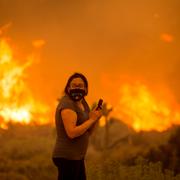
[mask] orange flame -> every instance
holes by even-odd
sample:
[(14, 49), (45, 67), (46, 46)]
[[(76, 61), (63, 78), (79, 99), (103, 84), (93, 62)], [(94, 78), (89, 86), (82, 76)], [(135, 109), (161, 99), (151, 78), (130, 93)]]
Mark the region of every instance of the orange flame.
[(44, 47), (45, 41), (41, 39), (38, 40), (36, 40), (32, 42), (33, 46), (36, 48), (41, 48), (43, 45)]
[(47, 117), (48, 107), (44, 104), (41, 103), (34, 100), (32, 94), (30, 90), (27, 86), (25, 82), (25, 75), (24, 70), (31, 65), (33, 60), (31, 56), (30, 56), (26, 59), (26, 63), (22, 65), (19, 65), (17, 60), (14, 59), (12, 49), (8, 42), (6, 38), (1, 38), (0, 41), (0, 92), (1, 90), (0, 99), (0, 128), (7, 129), (7, 123), (11, 121), (12, 122), (16, 122), (28, 124), (28, 123), (35, 122), (34, 119), (35, 114), (36, 116), (36, 123), (38, 124), (47, 123), (47, 119), (44, 117)]
[(173, 35), (166, 33), (162, 33), (160, 37), (161, 37), (161, 41), (162, 40), (165, 42), (169, 43), (173, 42), (174, 38)]
[(154, 92), (152, 94), (152, 90), (149, 89), (146, 85), (139, 83), (132, 84), (128, 83), (130, 84), (125, 84), (121, 86), (119, 93), (120, 93), (120, 98), (118, 104), (115, 111), (118, 117), (123, 121), (134, 128), (137, 131), (142, 131), (140, 130), (147, 131), (156, 130), (161, 132), (169, 128), (173, 125), (176, 124), (180, 124), (180, 110), (179, 106), (172, 95), (172, 93), (164, 87), (162, 87)]

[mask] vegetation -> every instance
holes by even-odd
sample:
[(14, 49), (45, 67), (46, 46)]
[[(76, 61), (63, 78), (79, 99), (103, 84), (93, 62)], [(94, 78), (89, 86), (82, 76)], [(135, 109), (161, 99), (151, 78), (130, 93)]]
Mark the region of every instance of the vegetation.
[[(1, 146), (0, 151), (0, 180), (55, 180), (57, 176), (57, 171), (51, 159), (52, 150), (55, 140), (55, 128), (50, 126), (35, 126), (11, 125), (8, 130), (0, 130), (0, 142)], [(180, 175), (174, 175), (173, 171), (169, 170), (162, 170), (162, 162), (151, 162), (139, 156), (135, 157), (134, 163), (129, 164), (122, 160), (122, 158), (118, 158), (118, 155), (122, 154), (119, 149), (115, 149), (106, 151), (98, 151), (92, 148), (92, 143), (90, 145), (86, 159), (86, 167), (88, 180), (153, 180), (176, 180), (180, 179)]]

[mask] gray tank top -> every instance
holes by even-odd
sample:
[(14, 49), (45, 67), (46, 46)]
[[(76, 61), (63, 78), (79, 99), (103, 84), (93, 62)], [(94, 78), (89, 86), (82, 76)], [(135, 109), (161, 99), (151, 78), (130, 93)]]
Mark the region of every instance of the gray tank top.
[(82, 103), (84, 106), (85, 111), (81, 110), (76, 104), (68, 95), (64, 95), (60, 100), (60, 101), (57, 107), (55, 117), (56, 131), (57, 133), (56, 140), (52, 156), (55, 157), (62, 157), (68, 159), (74, 160), (78, 160), (83, 159), (86, 153), (88, 145), (89, 137), (89, 133), (87, 130), (85, 133), (78, 137), (71, 139), (68, 137), (66, 132), (64, 126), (61, 115), (61, 110), (66, 108), (71, 109), (77, 113), (77, 121), (76, 125), (79, 125), (86, 121), (88, 118), (89, 120), (89, 112), (90, 110), (88, 105), (84, 98), (82, 101)]

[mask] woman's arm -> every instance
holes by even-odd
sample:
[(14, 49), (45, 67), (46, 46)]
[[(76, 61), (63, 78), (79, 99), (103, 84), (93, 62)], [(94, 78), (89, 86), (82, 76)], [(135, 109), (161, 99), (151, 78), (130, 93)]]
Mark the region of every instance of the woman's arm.
[(92, 115), (92, 112), (91, 115), (88, 120), (85, 121), (85, 122), (80, 125), (76, 126), (77, 119), (77, 115), (76, 112), (70, 109), (63, 109), (61, 112), (61, 116), (63, 121), (66, 132), (68, 136), (68, 137), (72, 139), (81, 135), (85, 133), (96, 121), (101, 115), (101, 112), (97, 111), (94, 111)]

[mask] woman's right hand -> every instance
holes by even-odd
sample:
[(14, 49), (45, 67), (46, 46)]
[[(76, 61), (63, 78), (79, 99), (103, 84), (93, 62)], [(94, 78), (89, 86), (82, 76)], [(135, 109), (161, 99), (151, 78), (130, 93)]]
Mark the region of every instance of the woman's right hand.
[(94, 110), (96, 109), (92, 110), (93, 111), (89, 112), (89, 118), (93, 120), (94, 122), (98, 120), (99, 120), (99, 119), (102, 115), (102, 110), (101, 109), (99, 110)]

